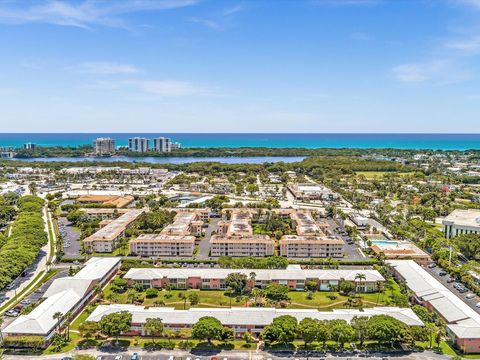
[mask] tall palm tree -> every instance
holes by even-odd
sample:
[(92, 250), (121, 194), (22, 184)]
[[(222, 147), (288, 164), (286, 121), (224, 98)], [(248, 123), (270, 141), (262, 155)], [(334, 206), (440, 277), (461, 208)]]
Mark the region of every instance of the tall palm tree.
[[(366, 275), (363, 273), (357, 273), (355, 276), (355, 281), (357, 281), (358, 279), (359, 286), (362, 285), (363, 285), (363, 283), (366, 279)], [(357, 286), (355, 286), (355, 292), (357, 292)]]
[(376, 284), (377, 297), (376, 304), (377, 305), (378, 305), (380, 294), (383, 294), (384, 290), (384, 286), (382, 282), (378, 281)]
[(65, 320), (66, 318), (65, 325), (65, 335), (68, 342), (70, 339), (69, 333), (70, 329), (71, 321), (73, 317), (73, 316), (72, 312), (68, 311), (65, 315)]
[(55, 312), (52, 317), (53, 319), (57, 320), (57, 324), (56, 329), (57, 327), (57, 332), (60, 332), (60, 322), (63, 316), (64, 315), (60, 312)]

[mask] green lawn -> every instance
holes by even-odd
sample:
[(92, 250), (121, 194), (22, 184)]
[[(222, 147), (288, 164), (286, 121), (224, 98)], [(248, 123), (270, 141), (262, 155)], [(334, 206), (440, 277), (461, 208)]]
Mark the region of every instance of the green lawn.
[[(155, 301), (163, 301), (166, 306), (171, 306), (177, 309), (188, 309), (190, 306), (189, 302), (185, 302), (180, 295), (187, 295), (194, 293), (199, 294), (199, 303), (193, 307), (214, 307), (245, 306), (246, 300), (245, 296), (240, 298), (227, 296), (224, 291), (216, 290), (160, 290), (157, 297), (151, 298), (145, 298), (145, 292), (140, 293), (143, 298), (143, 305), (148, 306), (154, 306)], [(301, 291), (290, 291), (289, 296), (291, 303), (288, 308), (327, 308), (340, 308), (344, 307), (348, 297), (332, 292), (314, 292), (312, 300), (307, 298), (307, 292)], [(363, 307), (372, 307), (377, 305), (377, 300), (379, 306), (388, 304), (389, 296), (385, 294), (369, 293), (367, 294), (359, 294), (363, 303)], [(116, 295), (112, 302), (121, 303), (128, 303), (128, 299), (127, 292)], [(109, 285), (105, 290), (103, 298), (106, 302), (111, 300), (109, 294), (113, 293), (112, 292)]]
[(372, 179), (377, 177), (381, 177), (386, 174), (392, 174), (402, 176), (408, 175), (413, 173), (403, 172), (391, 172), (373, 171), (358, 171), (357, 170), (356, 175), (362, 175), (366, 177), (368, 179)]

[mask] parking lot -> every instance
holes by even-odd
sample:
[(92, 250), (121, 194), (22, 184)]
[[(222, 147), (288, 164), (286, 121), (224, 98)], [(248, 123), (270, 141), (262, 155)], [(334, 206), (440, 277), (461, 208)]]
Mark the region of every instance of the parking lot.
[(480, 303), (480, 298), (477, 296), (467, 300), (466, 296), (473, 293), (469, 290), (465, 292), (461, 293), (454, 287), (455, 282), (447, 282), (450, 277), (449, 275), (440, 276), (439, 273), (443, 271), (440, 267), (430, 268), (425, 266), (425, 270), (429, 273), (446, 287), (454, 294), (475, 311), (480, 314), (480, 308), (475, 305)]
[(60, 235), (63, 240), (63, 251), (67, 257), (75, 257), (80, 255), (80, 250), (81, 248), (79, 238), (80, 240), (80, 232), (76, 229), (73, 226), (65, 217), (58, 217), (58, 223), (59, 231)]
[(331, 219), (327, 219), (326, 221), (330, 226), (330, 227), (334, 233), (342, 238), (345, 242), (344, 248), (346, 256), (345, 255), (344, 260), (364, 260), (368, 258), (352, 240), (346, 233), (344, 227), (339, 226), (335, 221)]

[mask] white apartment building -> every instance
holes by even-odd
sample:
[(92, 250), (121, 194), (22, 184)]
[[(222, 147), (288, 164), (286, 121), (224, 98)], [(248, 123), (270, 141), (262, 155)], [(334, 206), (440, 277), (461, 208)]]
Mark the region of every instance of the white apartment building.
[(111, 154), (115, 152), (115, 140), (111, 138), (105, 138), (101, 137), (103, 138), (98, 138), (94, 140), (93, 145), (95, 154), (98, 155), (107, 155)]
[(171, 152), (172, 150), (172, 143), (170, 138), (162, 137), (158, 137), (160, 138), (154, 138), (153, 141), (153, 145), (154, 151), (159, 152)]
[(446, 217), (442, 220), (444, 234), (446, 238), (451, 238), (463, 234), (480, 234), (480, 210), (476, 210), (472, 209), (464, 210), (456, 209)]
[(149, 142), (150, 142), (148, 138), (135, 137), (133, 138), (129, 138), (129, 151), (136, 152), (146, 152), (149, 150), (150, 146)]

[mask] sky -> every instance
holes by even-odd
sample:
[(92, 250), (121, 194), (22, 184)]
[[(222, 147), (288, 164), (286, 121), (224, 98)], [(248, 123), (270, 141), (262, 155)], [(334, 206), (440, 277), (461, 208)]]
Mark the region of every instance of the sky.
[(75, 0), (0, 0), (0, 132), (260, 132), (339, 133), (428, 132), (480, 133), (480, 0)]

